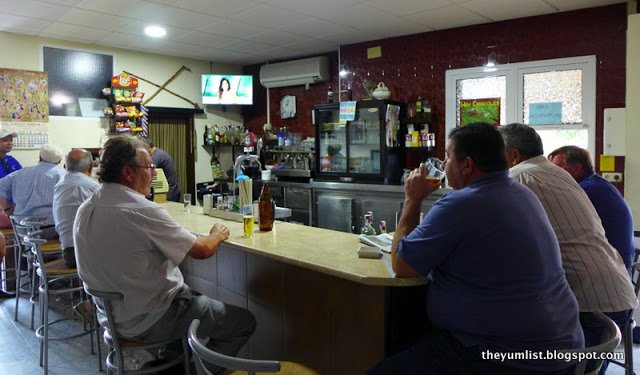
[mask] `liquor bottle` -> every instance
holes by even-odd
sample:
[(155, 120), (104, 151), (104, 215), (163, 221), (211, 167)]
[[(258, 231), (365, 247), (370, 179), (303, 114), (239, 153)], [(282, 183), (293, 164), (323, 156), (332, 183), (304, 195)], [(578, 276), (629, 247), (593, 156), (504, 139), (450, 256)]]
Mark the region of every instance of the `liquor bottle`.
[(422, 97), (420, 96), (418, 96), (416, 102), (416, 116), (417, 118), (421, 118), (423, 116), (423, 112)]
[(328, 87), (327, 96), (327, 103), (333, 103), (334, 92), (333, 91), (331, 87), (331, 86)]
[(220, 143), (220, 135), (219, 128), (217, 124), (214, 125), (213, 133), (214, 133), (213, 137), (216, 144), (219, 143)]
[(365, 224), (363, 228), (361, 230), (361, 234), (364, 235), (375, 235), (377, 234), (375, 229), (372, 224), (372, 214), (368, 213), (366, 214), (365, 215)]
[(428, 100), (426, 98), (423, 105), (423, 115), (425, 119), (425, 120), (430, 121), (431, 117), (431, 106)]
[(265, 181), (258, 201), (259, 219), (259, 231), (270, 231), (272, 230), (275, 217), (275, 204), (268, 185)]
[(203, 145), (208, 145), (208, 137), (210, 133), (210, 126), (207, 124), (205, 124), (204, 132), (203, 137)]

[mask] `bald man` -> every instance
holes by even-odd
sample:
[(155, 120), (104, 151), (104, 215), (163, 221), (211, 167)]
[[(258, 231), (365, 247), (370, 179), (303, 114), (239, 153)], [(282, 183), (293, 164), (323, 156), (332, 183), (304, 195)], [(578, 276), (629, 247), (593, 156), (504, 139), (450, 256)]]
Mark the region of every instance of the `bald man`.
[(99, 188), (100, 184), (91, 178), (93, 163), (93, 159), (91, 153), (83, 149), (73, 149), (66, 155), (65, 165), (67, 172), (59, 182), (54, 186), (53, 214), (56, 230), (59, 235), (64, 263), (68, 268), (76, 268), (76, 263), (74, 251), (73, 232), (73, 226), (76, 213), (80, 205), (87, 199)]

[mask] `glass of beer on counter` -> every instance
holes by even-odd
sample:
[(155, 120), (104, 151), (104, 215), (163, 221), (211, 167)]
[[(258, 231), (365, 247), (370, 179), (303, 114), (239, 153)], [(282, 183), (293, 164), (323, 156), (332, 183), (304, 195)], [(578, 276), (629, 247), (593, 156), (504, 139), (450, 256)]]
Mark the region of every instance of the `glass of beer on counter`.
[(243, 221), (244, 235), (246, 237), (252, 237), (254, 230), (254, 224), (253, 207), (252, 203), (247, 205), (244, 205), (241, 209), (243, 217)]

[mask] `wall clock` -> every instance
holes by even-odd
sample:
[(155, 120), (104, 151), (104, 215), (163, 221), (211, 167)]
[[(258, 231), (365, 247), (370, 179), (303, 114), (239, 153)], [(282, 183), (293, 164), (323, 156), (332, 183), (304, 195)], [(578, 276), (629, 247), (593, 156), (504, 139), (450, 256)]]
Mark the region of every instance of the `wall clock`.
[(294, 118), (296, 114), (296, 97), (292, 95), (286, 95), (281, 98), (280, 105), (280, 113), (282, 119), (287, 119)]

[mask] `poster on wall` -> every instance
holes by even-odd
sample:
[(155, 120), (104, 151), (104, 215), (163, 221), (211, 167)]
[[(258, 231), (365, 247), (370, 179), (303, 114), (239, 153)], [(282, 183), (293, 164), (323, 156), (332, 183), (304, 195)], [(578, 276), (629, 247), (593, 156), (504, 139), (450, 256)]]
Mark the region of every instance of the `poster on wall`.
[(500, 98), (483, 98), (481, 99), (462, 99), (459, 101), (460, 115), (460, 126), (467, 125), (476, 122), (485, 122), (496, 126), (500, 124)]
[(562, 124), (562, 102), (543, 102), (539, 103), (529, 103), (529, 125), (543, 125)]
[(43, 72), (0, 68), (0, 127), (18, 134), (13, 141), (14, 148), (38, 148), (42, 145), (48, 143), (49, 100), (48, 95), (48, 72)]
[(48, 72), (43, 72), (7, 69), (0, 68), (0, 121), (21, 122), (48, 122), (49, 117), (48, 78)]

